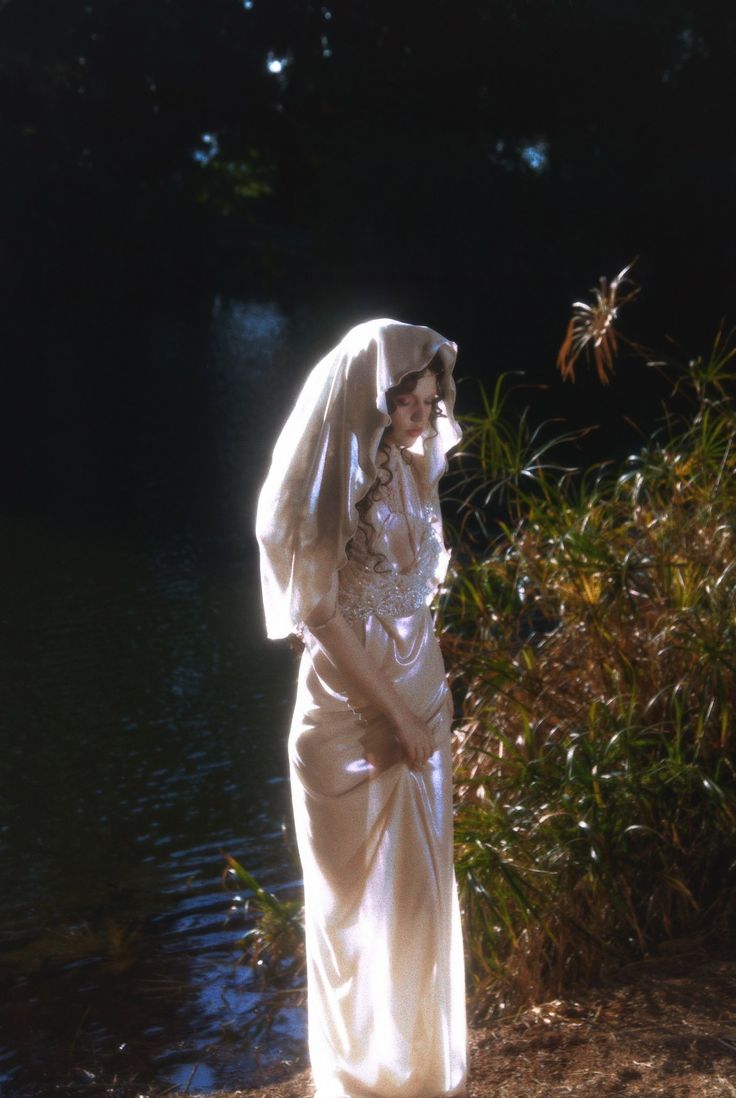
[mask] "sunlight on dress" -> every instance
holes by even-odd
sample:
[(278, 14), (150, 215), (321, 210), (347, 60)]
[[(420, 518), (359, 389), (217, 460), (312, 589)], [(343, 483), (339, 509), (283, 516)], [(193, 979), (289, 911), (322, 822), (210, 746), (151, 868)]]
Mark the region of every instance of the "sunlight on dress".
[[(295, 824), (304, 874), (310, 1054), (318, 1098), (447, 1098), (465, 1093), (466, 1036), (463, 957), (454, 873), (450, 741), (452, 704), (429, 605), (447, 567), (437, 485), (462, 434), (454, 415), (456, 344), (430, 328), (381, 317), (355, 326), (310, 371), (278, 439), (259, 499), (256, 519), (266, 630), (274, 640), (297, 632), (305, 641), (289, 745)], [(438, 378), (438, 412), (408, 452), (382, 445), (392, 421), (390, 392), (405, 379), (428, 370)], [(426, 725), (435, 749), (421, 769), (410, 769), (400, 751), (387, 703), (394, 691), (411, 716)], [(353, 659), (377, 677), (355, 675)], [(338, 635), (348, 647), (345, 661), (334, 644)], [(372, 697), (360, 697), (357, 682)], [(391, 476), (381, 471), (388, 457)]]
[(428, 604), (445, 565), (437, 491), (421, 484), (411, 466), (393, 446), (389, 463), (393, 479), (366, 516), (374, 530), (373, 551), (383, 556), (377, 571), (359, 526), (338, 576), (338, 605), (370, 655), (415, 713), (429, 724), (436, 749), (421, 771), (407, 766), (380, 713), (347, 697), (347, 684), (307, 629), (290, 742), (293, 801), (305, 886), (310, 1056), (319, 1098), (444, 1098), (465, 1093), (465, 1025), (464, 974), (459, 914), (452, 859), (451, 698)]

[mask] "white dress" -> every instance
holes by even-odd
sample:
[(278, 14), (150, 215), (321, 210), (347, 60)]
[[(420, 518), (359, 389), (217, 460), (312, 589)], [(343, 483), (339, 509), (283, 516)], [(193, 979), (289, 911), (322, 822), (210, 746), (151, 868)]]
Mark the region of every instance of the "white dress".
[(378, 562), (366, 552), (366, 528), (359, 527), (338, 578), (338, 605), (372, 658), (417, 715), (431, 726), (436, 750), (422, 769), (414, 771), (405, 763), (379, 712), (350, 698), (343, 678), (307, 629), (289, 746), (296, 830), (304, 873), (310, 1055), (318, 1098), (444, 1098), (465, 1093), (466, 1045), (463, 955), (453, 862), (450, 734), (452, 706), (443, 661), (428, 605), (443, 548), (438, 503), (417, 481), (415, 472), (392, 446), (390, 464), (394, 479), (367, 515), (374, 531), (372, 549), (382, 554)]

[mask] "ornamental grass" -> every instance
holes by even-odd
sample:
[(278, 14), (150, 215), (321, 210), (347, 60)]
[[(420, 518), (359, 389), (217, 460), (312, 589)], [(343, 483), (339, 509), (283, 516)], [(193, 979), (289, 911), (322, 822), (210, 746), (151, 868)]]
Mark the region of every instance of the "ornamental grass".
[(736, 896), (736, 349), (720, 335), (709, 357), (669, 369), (677, 413), (668, 415), (651, 441), (617, 470), (609, 466), (576, 473), (555, 456), (569, 452), (569, 436), (550, 442), (505, 408), (509, 380), (501, 378), (478, 417), (469, 417), (452, 490), (462, 518), (454, 568), (440, 606), (442, 640), (460, 716), (456, 749), (456, 865), (465, 925), (466, 953), (484, 1009), (540, 1001), (644, 956), (666, 942), (725, 927)]

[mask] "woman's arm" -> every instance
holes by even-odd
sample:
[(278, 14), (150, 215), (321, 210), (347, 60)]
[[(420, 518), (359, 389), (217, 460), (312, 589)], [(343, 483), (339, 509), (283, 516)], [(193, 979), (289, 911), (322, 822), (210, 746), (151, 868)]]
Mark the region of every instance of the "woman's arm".
[(335, 607), (334, 593), (326, 597), (309, 616), (305, 624), (314, 638), (333, 664), (347, 681), (349, 690), (376, 708), (384, 715), (410, 766), (422, 767), (434, 750), (431, 732), (427, 724), (414, 714), (388, 678), (375, 663), (341, 613)]

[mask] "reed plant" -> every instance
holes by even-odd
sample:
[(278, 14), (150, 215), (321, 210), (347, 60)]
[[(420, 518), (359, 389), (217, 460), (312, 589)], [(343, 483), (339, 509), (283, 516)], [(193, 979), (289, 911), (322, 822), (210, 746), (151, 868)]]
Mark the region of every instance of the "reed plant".
[(653, 438), (618, 469), (606, 465), (576, 473), (558, 455), (569, 453), (569, 436), (549, 441), (506, 408), (510, 379), (501, 378), (477, 417), (469, 417), (454, 486), (462, 520), (455, 564), (440, 606), (442, 640), (461, 717), (456, 749), (456, 866), (465, 923), (466, 950), (478, 989), (490, 991), (485, 1005), (520, 1004), (553, 995), (648, 953), (662, 943), (723, 925), (736, 897), (736, 451), (735, 348), (720, 334), (709, 357), (668, 368), (677, 414), (670, 412)]
[(304, 949), (303, 906), (302, 896), (283, 898), (264, 888), (248, 869), (230, 854), (223, 852), (225, 864), (222, 874), (222, 886), (229, 891), (236, 889), (245, 896), (236, 896), (230, 910), (230, 917), (243, 916), (249, 925), (236, 944), (241, 951), (241, 959), (267, 978), (272, 988), (302, 989), (305, 962)]

